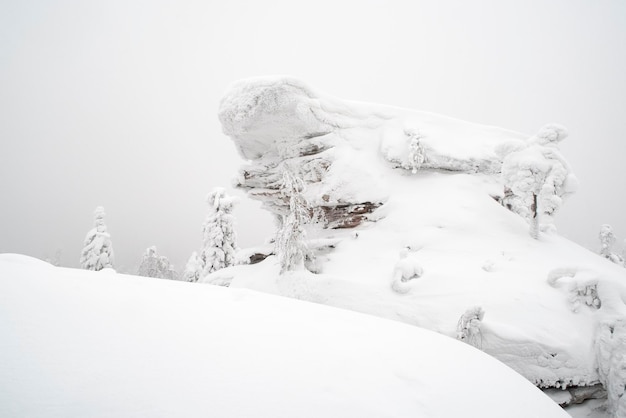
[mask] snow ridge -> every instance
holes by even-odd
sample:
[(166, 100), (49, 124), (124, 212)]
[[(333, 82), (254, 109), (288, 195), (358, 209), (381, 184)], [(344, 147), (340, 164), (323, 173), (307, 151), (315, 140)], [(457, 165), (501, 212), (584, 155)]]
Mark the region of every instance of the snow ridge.
[[(133, 276), (53, 267), (25, 256), (0, 255), (0, 328), (2, 354), (0, 362), (0, 417), (156, 417), (289, 418), (293, 417), (362, 418), (397, 417), (455, 418), (467, 415), (467, 411), (480, 411), (482, 418), (567, 417), (566, 413), (521, 377), (488, 356), (468, 346), (429, 331), (350, 312), (241, 289), (204, 286), (178, 281), (149, 279)], [(433, 362), (433, 358), (446, 358), (445, 364)], [(451, 380), (464, 390), (458, 391), (450, 386)]]

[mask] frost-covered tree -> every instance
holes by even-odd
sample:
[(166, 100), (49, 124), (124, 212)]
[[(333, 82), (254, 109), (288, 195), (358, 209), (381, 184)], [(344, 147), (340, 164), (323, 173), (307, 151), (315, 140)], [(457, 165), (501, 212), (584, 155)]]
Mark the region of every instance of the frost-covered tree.
[(534, 155), (526, 155), (520, 151), (509, 155), (503, 164), (502, 173), (505, 183), (507, 203), (513, 211), (524, 217), (530, 223), (530, 234), (534, 239), (538, 238), (539, 228), (539, 196), (545, 184), (549, 166), (544, 164), (542, 160), (534, 158)]
[(107, 268), (113, 268), (114, 259), (111, 238), (104, 221), (105, 213), (102, 206), (96, 208), (94, 215), (94, 228), (89, 231), (86, 236), (83, 249), (81, 255), (80, 262), (81, 268), (89, 270), (98, 271)]
[(187, 262), (181, 278), (182, 281), (191, 282), (197, 282), (201, 278), (203, 269), (202, 261), (197, 252), (194, 251)]
[(158, 257), (155, 246), (150, 246), (152, 247), (147, 248), (143, 256), (139, 267), (136, 275), (147, 277), (157, 277), (158, 269)]
[(176, 280), (177, 276), (173, 266), (166, 257), (157, 255), (156, 246), (152, 246), (147, 249), (142, 258), (142, 261), (138, 269), (137, 275), (147, 277), (159, 278), (172, 280)]
[(599, 235), (600, 242), (601, 244), (600, 253), (604, 258), (610, 259), (612, 254), (612, 247), (616, 239), (612, 231), (612, 227), (608, 224), (602, 224)]
[(206, 219), (203, 225), (203, 246), (200, 255), (203, 277), (213, 272), (235, 264), (236, 251), (238, 250), (236, 243), (236, 236), (234, 228), (234, 216), (232, 212), (236, 200), (226, 194), (224, 188), (217, 187), (208, 195), (207, 200), (209, 207), (209, 211)]
[(45, 261), (52, 265), (58, 268), (61, 264), (61, 260), (63, 253), (62, 249), (57, 249), (53, 257), (47, 257)]
[(159, 256), (159, 271), (160, 273), (159, 278), (170, 280), (178, 280), (178, 275), (175, 269), (173, 264), (171, 264), (169, 260), (164, 256)]
[(306, 242), (306, 232), (304, 228), (305, 224), (309, 223), (311, 219), (311, 211), (308, 203), (303, 194), (305, 187), (304, 182), (298, 177), (293, 172), (290, 168), (285, 166), (282, 171), (282, 179), (280, 185), (280, 192), (284, 199), (289, 202), (289, 208), (287, 213), (281, 217), (280, 227), (277, 235), (275, 252), (278, 256), (281, 268), (281, 274), (290, 271), (304, 269), (304, 262), (307, 257), (308, 249)]
[(609, 224), (602, 224), (599, 235), (600, 243), (600, 255), (605, 258), (617, 264), (624, 265), (624, 259), (617, 254), (613, 253), (613, 246), (616, 239), (613, 233), (612, 228)]
[(421, 167), (425, 160), (425, 153), (423, 145), (421, 143), (421, 135), (416, 131), (411, 130), (404, 133), (409, 137), (409, 147), (408, 159), (409, 167), (412, 173), (416, 174)]
[(484, 310), (479, 305), (468, 309), (460, 318), (457, 324), (457, 339), (458, 339), (478, 348), (481, 348), (482, 342), (482, 333), (481, 331), (482, 321), (484, 317)]
[(561, 207), (563, 197), (572, 192), (574, 188), (575, 180), (567, 163), (556, 148), (556, 144), (566, 136), (566, 131), (558, 125), (547, 125), (536, 135), (530, 138), (526, 145), (510, 152), (503, 158), (502, 171), (502, 176), (505, 188), (505, 195), (503, 202), (508, 208), (525, 218), (530, 223), (530, 235), (534, 238), (538, 238), (540, 221), (551, 222), (552, 215)]

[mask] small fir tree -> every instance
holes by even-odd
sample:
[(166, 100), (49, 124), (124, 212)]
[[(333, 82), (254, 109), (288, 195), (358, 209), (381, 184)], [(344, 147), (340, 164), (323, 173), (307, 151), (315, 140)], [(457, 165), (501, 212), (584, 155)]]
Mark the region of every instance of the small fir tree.
[(107, 268), (113, 268), (113, 263), (114, 259), (111, 238), (104, 221), (105, 213), (103, 207), (97, 207), (94, 213), (94, 228), (89, 231), (86, 236), (83, 249), (81, 255), (80, 262), (81, 268), (89, 270), (98, 271)]
[(202, 275), (203, 267), (201, 259), (198, 254), (198, 253), (194, 251), (187, 262), (181, 278), (182, 281), (191, 282), (197, 282)]
[(45, 261), (52, 265), (56, 267), (58, 267), (61, 265), (61, 261), (63, 253), (62, 249), (57, 249), (53, 257), (47, 257)]
[(138, 269), (138, 276), (175, 280), (177, 275), (173, 267), (167, 258), (163, 256), (158, 256), (157, 251), (155, 246), (150, 246), (143, 255), (142, 261)]
[(227, 195), (222, 187), (218, 187), (211, 192), (208, 196), (207, 201), (209, 205), (209, 212), (203, 226), (203, 247), (200, 256), (202, 267), (202, 277), (221, 269), (235, 264), (235, 258), (238, 248), (236, 244), (236, 236), (234, 228), (234, 218), (232, 211), (235, 203), (235, 199)]
[(143, 256), (139, 267), (137, 273), (137, 275), (145, 277), (157, 277), (158, 269), (158, 258), (155, 245), (147, 248)]
[(567, 163), (557, 149), (557, 143), (565, 138), (567, 134), (564, 128), (558, 125), (547, 125), (540, 130), (538, 134), (530, 138), (525, 145), (509, 152), (504, 156), (501, 173), (503, 178), (505, 195), (502, 203), (507, 207), (527, 220), (530, 225), (530, 234), (534, 239), (538, 238), (540, 221), (551, 222), (551, 218), (561, 206), (563, 197), (572, 192), (575, 185), (575, 180)]
[(156, 277), (169, 280), (177, 280), (178, 275), (174, 267), (170, 262), (165, 256), (160, 256), (158, 260), (158, 265), (159, 275)]
[(304, 262), (307, 257), (308, 251), (306, 243), (306, 232), (304, 228), (305, 224), (310, 222), (311, 218), (311, 211), (308, 203), (303, 194), (305, 187), (304, 182), (298, 177), (286, 166), (282, 172), (282, 180), (280, 186), (280, 192), (283, 198), (289, 202), (289, 209), (287, 213), (281, 217), (280, 227), (278, 233), (276, 241), (276, 252), (278, 256), (281, 268), (281, 274), (290, 271), (304, 269)]
[(600, 249), (600, 255), (610, 260), (612, 253), (612, 247), (616, 239), (612, 231), (612, 227), (608, 224), (603, 224), (600, 230), (599, 237), (601, 246)]
[(524, 156), (519, 153), (513, 153), (504, 161), (502, 169), (502, 174), (505, 180), (505, 186), (508, 192), (509, 197), (506, 204), (528, 221), (530, 226), (530, 235), (537, 240), (539, 231), (539, 218), (540, 214), (539, 201), (539, 195), (545, 183), (547, 175), (547, 167), (541, 164), (541, 161), (531, 158), (519, 158)]
[(617, 264), (624, 265), (624, 259), (617, 254), (613, 253), (613, 246), (616, 239), (613, 233), (612, 228), (609, 224), (603, 224), (601, 228), (599, 235), (600, 243), (600, 255), (605, 258)]

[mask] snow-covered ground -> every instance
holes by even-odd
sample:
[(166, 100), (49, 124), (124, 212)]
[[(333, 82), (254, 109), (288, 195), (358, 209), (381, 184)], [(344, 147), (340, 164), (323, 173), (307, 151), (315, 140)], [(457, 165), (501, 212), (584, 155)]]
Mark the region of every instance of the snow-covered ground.
[(370, 316), (243, 289), (226, 288), (115, 274), (111, 271), (94, 272), (57, 268), (25, 256), (0, 254), (0, 416), (9, 418), (96, 417), (377, 417), (566, 417), (566, 413), (526, 380), (496, 360), (467, 345), (426, 330)]

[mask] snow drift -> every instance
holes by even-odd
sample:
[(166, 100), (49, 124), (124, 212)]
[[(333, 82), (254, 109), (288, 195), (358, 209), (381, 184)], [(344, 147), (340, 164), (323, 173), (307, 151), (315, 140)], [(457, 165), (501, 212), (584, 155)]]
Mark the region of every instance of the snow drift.
[(281, 224), (290, 210), (289, 197), (281, 187), (281, 174), (289, 170), (306, 184), (301, 193), (309, 205), (311, 217), (306, 229), (308, 255), (305, 269), (280, 275), (276, 252), (265, 251), (266, 259), (258, 264), (230, 267), (205, 278), (205, 282), (262, 290), (363, 312), (423, 327), (453, 337), (466, 312), (483, 312), (465, 322), (474, 324), (473, 344), (512, 367), (537, 386), (559, 388), (602, 384), (618, 388), (608, 396), (615, 414), (626, 383), (616, 358), (622, 358), (626, 344), (606, 330), (619, 329), (626, 310), (626, 271), (558, 235), (551, 220), (566, 197), (575, 190), (576, 179), (557, 145), (567, 135), (564, 127), (549, 124), (533, 136), (466, 122), (434, 114), (377, 105), (344, 101), (319, 93), (297, 80), (288, 78), (264, 78), (239, 81), (224, 95), (219, 114), (224, 130), (245, 160), (235, 183), (274, 214)]
[(0, 254), (0, 416), (5, 417), (230, 417), (466, 417), (567, 417), (566, 413), (536, 388), (501, 363), (471, 347), (425, 330), (354, 313), (249, 291), (108, 273), (56, 268), (24, 256)]

